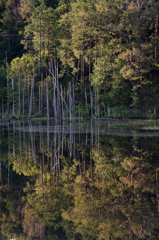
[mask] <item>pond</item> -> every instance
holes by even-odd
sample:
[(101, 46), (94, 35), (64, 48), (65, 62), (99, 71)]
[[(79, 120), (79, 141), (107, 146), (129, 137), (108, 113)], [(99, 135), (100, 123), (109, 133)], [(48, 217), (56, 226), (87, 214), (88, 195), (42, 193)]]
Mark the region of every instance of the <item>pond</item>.
[(112, 121), (96, 120), (87, 122), (75, 121), (71, 123), (65, 122), (56, 124), (52, 121), (12, 121), (7, 123), (1, 118), (0, 123), (0, 233), (0, 239), (32, 239), (61, 240), (128, 239), (159, 239), (159, 124), (153, 121)]

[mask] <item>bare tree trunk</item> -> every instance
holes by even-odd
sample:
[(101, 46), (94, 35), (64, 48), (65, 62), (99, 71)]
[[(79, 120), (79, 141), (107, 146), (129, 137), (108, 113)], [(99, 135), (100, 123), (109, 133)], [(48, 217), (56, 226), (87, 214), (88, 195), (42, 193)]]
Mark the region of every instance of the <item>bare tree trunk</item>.
[(61, 139), (61, 134), (59, 130), (59, 125), (58, 127), (58, 171), (60, 174), (60, 153)]
[(7, 51), (6, 54), (6, 60), (7, 74), (7, 114), (9, 117), (9, 79), (8, 68), (7, 55)]
[(57, 157), (56, 152), (56, 129), (55, 127), (54, 140), (54, 152), (55, 150), (54, 159), (54, 177), (56, 173), (56, 171)]
[(33, 83), (32, 96), (32, 105), (33, 115), (35, 113), (34, 110), (34, 88), (35, 74), (35, 70), (33, 66)]
[(43, 136), (43, 131), (42, 133), (42, 148), (43, 160), (43, 167), (44, 165), (44, 149)]
[(98, 118), (100, 118), (99, 113), (99, 92), (97, 88), (97, 112)]
[(95, 118), (97, 115), (97, 99), (96, 88), (95, 91)]
[(20, 148), (20, 152), (21, 166), (21, 172), (22, 170), (22, 152), (21, 139), (21, 129), (20, 120), (19, 123), (19, 140)]
[(29, 102), (29, 74), (28, 76), (28, 104)]
[(91, 179), (92, 177), (93, 173), (92, 169), (93, 171), (92, 162), (91, 149), (90, 151), (90, 164), (91, 174)]
[[(33, 159), (35, 163), (35, 167), (36, 165), (36, 157), (34, 147), (34, 140), (33, 133), (34, 132), (30, 131), (30, 136), (32, 149), (32, 153)], [(29, 128), (32, 128), (32, 124), (30, 121), (29, 126)]]
[(24, 119), (23, 122), (23, 144), (24, 150), (26, 147), (25, 134), (24, 123)]
[(12, 85), (13, 99), (13, 119), (15, 117), (15, 113), (14, 100), (14, 79), (12, 77)]
[(9, 123), (8, 126), (8, 185), (10, 181), (10, 146), (9, 133)]
[(39, 29), (40, 27), (39, 32), (39, 47), (40, 45), (39, 52), (39, 60), (38, 58), (39, 62), (38, 60), (39, 73), (40, 72), (41, 60), (41, 11), (40, 13), (40, 25)]
[(87, 150), (87, 138), (88, 140), (87, 133), (88, 129), (88, 125), (87, 123), (86, 135), (86, 152)]
[(91, 74), (90, 76), (91, 72), (91, 42), (90, 40), (90, 44), (89, 55), (89, 84), (91, 80), (90, 78)]
[(56, 82), (55, 84), (56, 81), (52, 80), (54, 81), (54, 90), (53, 101), (54, 115), (55, 121), (57, 121), (57, 115), (56, 102), (56, 84), (55, 86)]
[(59, 119), (61, 114), (59, 113), (61, 112), (60, 109), (61, 111), (60, 106), (60, 97), (59, 90), (59, 86), (58, 77), (57, 80), (57, 99), (56, 104), (57, 102), (57, 109), (56, 107), (57, 111), (57, 116)]
[[(55, 62), (55, 76), (52, 72), (51, 74), (53, 78), (54, 92), (53, 104), (54, 110), (54, 114), (55, 120), (57, 120), (57, 116), (56, 101), (56, 91), (54, 90), (57, 90), (57, 95), (58, 93), (60, 97), (61, 95), (61, 101), (63, 101), (69, 113), (72, 115), (72, 114), (68, 107), (66, 103), (65, 98), (62, 97), (64, 96), (62, 96), (60, 91), (58, 87), (57, 88), (57, 83), (56, 83), (58, 76), (58, 69), (57, 71), (58, 64), (56, 67), (56, 60)], [(73, 116), (72, 117), (73, 119)]]
[(49, 92), (48, 83), (48, 79), (46, 79), (46, 91), (47, 105), (47, 117), (49, 121)]
[[(61, 101), (62, 107), (62, 116), (63, 122), (65, 119), (65, 117), (63, 105), (63, 101)], [(63, 97), (62, 88), (62, 84), (61, 87), (61, 94)]]
[(15, 120), (13, 120), (13, 155), (15, 159)]
[(33, 77), (31, 80), (31, 92), (30, 99), (29, 110), (28, 119), (30, 119), (32, 110), (32, 102), (33, 88)]
[(158, 13), (156, 17), (155, 31), (155, 60), (157, 57), (157, 46), (158, 32)]
[[(41, 110), (42, 110), (42, 106), (43, 92), (43, 73), (41, 73)], [(41, 112), (41, 118), (42, 116), (42, 111)]]
[(74, 89), (75, 79), (73, 79), (73, 109), (72, 114), (75, 119), (75, 90)]
[(92, 96), (91, 87), (90, 88), (90, 95), (91, 109), (91, 119), (93, 116), (93, 100)]
[(85, 89), (85, 98), (86, 108), (87, 116), (89, 116), (89, 114), (87, 104), (87, 99), (86, 86)]
[(92, 119), (91, 121), (91, 145), (93, 149), (93, 130)]
[(24, 76), (25, 82), (23, 88), (23, 118), (24, 116), (24, 95), (26, 82), (26, 75)]
[(71, 90), (71, 82), (69, 82), (69, 103), (70, 117), (70, 123), (72, 119), (71, 120), (72, 116), (72, 111), (71, 113), (72, 109), (72, 103)]
[(80, 145), (80, 105), (79, 107), (79, 147)]
[(19, 68), (19, 111), (18, 116), (19, 114), (19, 120), (20, 118), (20, 96), (21, 98), (20, 93), (20, 66)]
[(84, 59), (84, 55), (82, 53), (82, 63), (83, 67), (82, 65), (82, 70), (83, 74), (82, 72), (83, 79), (84, 81), (84, 69), (85, 65), (84, 67), (85, 62)]
[(39, 112), (41, 112), (41, 93), (40, 84), (39, 87)]
[(70, 143), (70, 150), (69, 148), (70, 153), (70, 157), (72, 157), (72, 132), (71, 123), (70, 125), (70, 135), (69, 133), (70, 137), (70, 141), (69, 139)]
[(49, 126), (49, 120), (47, 120), (47, 164), (49, 167), (49, 157), (50, 153), (49, 148), (50, 137), (49, 132), (49, 128), (50, 124)]
[(77, 85), (79, 77), (79, 72), (80, 60), (78, 58), (78, 64), (77, 68), (78, 68), (76, 79), (76, 85)]

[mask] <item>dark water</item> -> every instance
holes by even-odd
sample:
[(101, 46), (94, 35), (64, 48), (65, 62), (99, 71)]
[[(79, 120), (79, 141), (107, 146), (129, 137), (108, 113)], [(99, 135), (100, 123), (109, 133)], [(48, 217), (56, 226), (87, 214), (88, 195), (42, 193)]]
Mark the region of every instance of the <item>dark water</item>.
[(55, 125), (53, 121), (47, 122), (34, 121), (30, 122), (11, 122), (8, 124), (1, 120), (0, 129), (0, 239), (46, 239), (57, 240), (64, 239), (68, 240), (121, 239), (159, 239), (159, 133), (158, 126), (153, 122), (109, 122), (99, 121), (82, 123), (76, 122), (69, 124), (68, 123)]

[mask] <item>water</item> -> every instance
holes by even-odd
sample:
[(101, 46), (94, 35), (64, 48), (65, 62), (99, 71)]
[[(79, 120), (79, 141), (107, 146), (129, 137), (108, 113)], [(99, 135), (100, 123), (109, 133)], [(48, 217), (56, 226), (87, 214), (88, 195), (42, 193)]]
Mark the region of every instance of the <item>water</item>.
[(80, 122), (67, 123), (55, 125), (53, 121), (47, 122), (36, 121), (26, 122), (14, 122), (6, 123), (1, 119), (0, 131), (0, 239), (58, 239), (75, 240), (94, 239), (159, 239), (159, 132), (157, 123), (153, 122), (139, 121), (126, 121), (112, 122), (100, 121)]

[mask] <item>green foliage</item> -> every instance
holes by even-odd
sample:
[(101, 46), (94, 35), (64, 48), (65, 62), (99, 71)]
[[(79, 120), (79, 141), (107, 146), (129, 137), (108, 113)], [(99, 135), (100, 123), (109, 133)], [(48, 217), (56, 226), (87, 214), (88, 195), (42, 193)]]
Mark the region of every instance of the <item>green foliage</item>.
[(19, 77), (19, 70), (20, 72), (20, 77), (24, 78), (24, 75), (32, 75), (33, 71), (33, 67), (35, 67), (37, 62), (37, 56), (34, 56), (28, 53), (27, 54), (23, 54), (23, 55), (20, 59), (19, 57), (15, 58), (11, 61), (10, 68), (10, 72), (9, 70), (10, 76), (10, 78), (13, 78), (18, 79)]
[(35, 4), (39, 2), (38, 0), (21, 0), (20, 2), (21, 6), (21, 10), (20, 13), (23, 18), (26, 19), (31, 16), (32, 12), (32, 10)]

